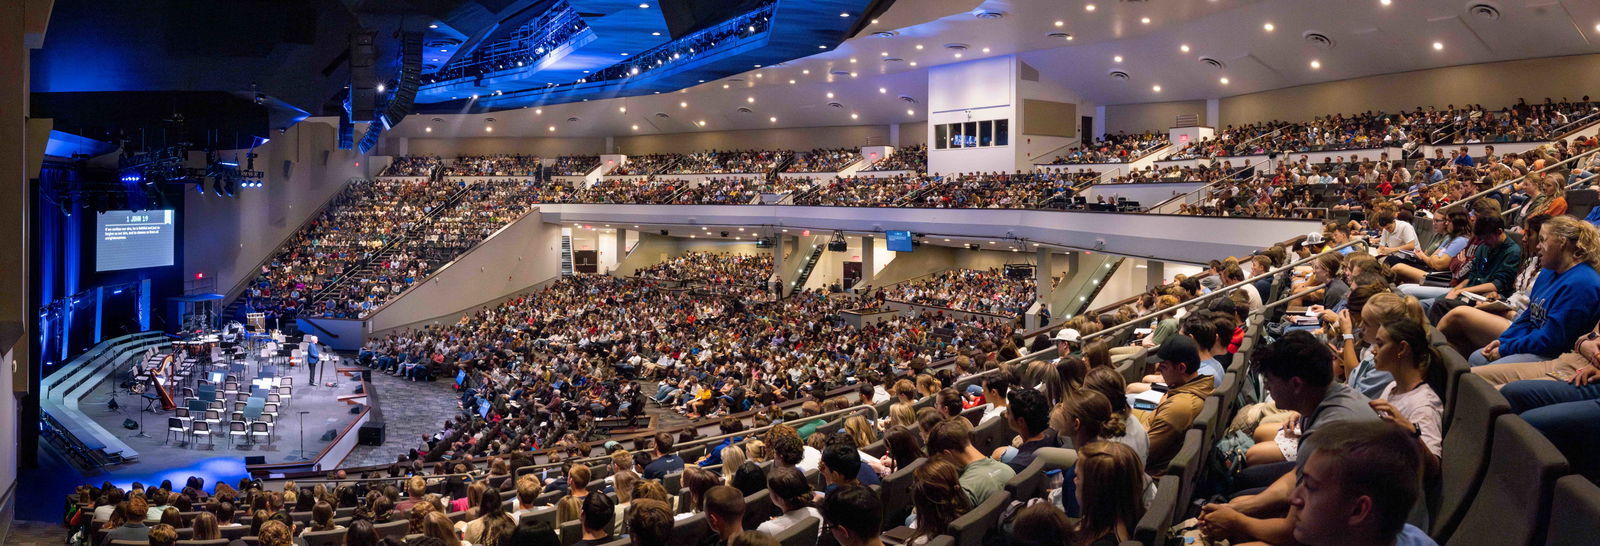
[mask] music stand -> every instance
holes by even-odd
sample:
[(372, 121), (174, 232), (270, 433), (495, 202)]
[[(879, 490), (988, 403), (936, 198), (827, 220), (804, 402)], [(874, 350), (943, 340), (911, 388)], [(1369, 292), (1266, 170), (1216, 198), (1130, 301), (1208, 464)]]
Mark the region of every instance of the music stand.
[(138, 412), (139, 418), (138, 424), (139, 431), (135, 434), (128, 436), (130, 438), (152, 438), (145, 431), (143, 424), (143, 416), (146, 411), (152, 411), (151, 406), (159, 398), (152, 398), (156, 393), (141, 393), (141, 398), (145, 403), (145, 408)]
[(296, 453), (287, 459), (291, 462), (300, 462), (311, 461), (306, 455), (306, 451), (304, 447), (304, 434), (303, 421), (304, 415), (311, 412), (303, 410), (298, 412), (299, 430), (299, 437), (300, 449)]

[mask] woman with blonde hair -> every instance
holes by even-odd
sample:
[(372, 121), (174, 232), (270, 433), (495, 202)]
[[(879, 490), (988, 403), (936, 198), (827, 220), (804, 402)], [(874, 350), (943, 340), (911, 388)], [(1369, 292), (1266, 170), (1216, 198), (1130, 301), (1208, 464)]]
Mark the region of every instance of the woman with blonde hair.
[(1551, 218), (1540, 231), (1540, 272), (1529, 295), (1529, 309), (1517, 316), (1497, 338), (1469, 355), (1470, 365), (1532, 363), (1552, 360), (1573, 348), (1574, 342), (1600, 322), (1600, 275), (1594, 267), (1600, 262), (1600, 232), (1593, 226), (1574, 218), (1564, 216)]
[(745, 441), (745, 453), (749, 461), (757, 463), (765, 463), (770, 457), (770, 453), (764, 441), (752, 438)]
[(845, 419), (844, 429), (855, 443), (858, 449), (868, 446), (878, 441), (878, 432), (868, 421), (865, 416), (859, 415), (853, 415)]
[(917, 422), (915, 412), (912, 404), (900, 402), (890, 406), (888, 419), (884, 419), (880, 421), (886, 430), (891, 427), (896, 425), (908, 427), (915, 427)]
[(421, 533), (424, 536), (438, 539), (445, 546), (463, 546), (463, 542), (458, 538), (452, 521), (442, 512), (434, 511), (427, 514), (423, 521)]
[(744, 449), (737, 445), (730, 445), (722, 449), (722, 461), (721, 465), (723, 478), (724, 485), (732, 485), (734, 471), (744, 464), (747, 460)]

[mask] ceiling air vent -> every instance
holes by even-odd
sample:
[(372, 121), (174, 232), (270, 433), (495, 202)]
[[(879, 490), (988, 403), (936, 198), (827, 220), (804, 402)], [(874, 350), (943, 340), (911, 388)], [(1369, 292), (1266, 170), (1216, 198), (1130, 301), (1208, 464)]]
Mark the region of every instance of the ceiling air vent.
[(914, 98), (909, 96), (901, 95), (899, 99), (907, 103), (916, 104), (918, 101)]
[(734, 83), (746, 81), (743, 78), (733, 77), (725, 79), (726, 82)]
[(894, 37), (898, 35), (898, 33), (894, 31), (880, 31), (872, 33), (872, 36), (883, 38), (890, 38)]
[(851, 75), (850, 71), (844, 70), (835, 70), (830, 72), (831, 75), (843, 77), (847, 77)]
[(974, 12), (974, 17), (981, 19), (999, 19), (1005, 16), (1005, 12), (986, 10)]
[(1116, 70), (1118, 71), (1111, 71), (1108, 75), (1115, 79), (1124, 80), (1128, 80), (1130, 77), (1128, 73), (1124, 71)]
[(841, 109), (843, 108), (843, 104), (836, 102), (830, 102), (829, 101), (828, 106)]
[(486, 119), (485, 117), (485, 121), (491, 123), (497, 121), (496, 118), (491, 117), (487, 117)]
[(1052, 32), (1047, 34), (1048, 37), (1056, 39), (1070, 39), (1072, 35), (1070, 33), (1062, 32)]
[(964, 51), (968, 49), (970, 45), (963, 43), (946, 43), (943, 47), (950, 50), (955, 51)]
[(740, 107), (736, 109), (740, 113), (744, 114), (748, 114), (753, 112), (754, 111), (747, 107)]
[(1199, 60), (1203, 63), (1213, 68), (1220, 69), (1225, 69), (1226, 65), (1224, 62), (1214, 58), (1208, 57), (1200, 57)]
[(903, 62), (904, 59), (897, 57), (887, 57), (882, 59), (884, 63), (885, 62)]
[(441, 118), (436, 117), (431, 119), (432, 122), (442, 122), (445, 121)]
[(1303, 34), (1304, 40), (1319, 48), (1326, 50), (1334, 48), (1335, 44), (1334, 40), (1329, 37), (1325, 34), (1317, 31), (1308, 31)]
[(666, 113), (662, 112), (658, 112), (654, 115), (659, 118), (670, 118), (670, 115)]
[(1501, 12), (1499, 8), (1492, 4), (1484, 2), (1478, 2), (1469, 5), (1467, 9), (1469, 13), (1475, 17), (1486, 20), (1493, 21), (1499, 20), (1501, 16)]
[(461, 44), (461, 40), (445, 37), (441, 37), (425, 41), (424, 45), (429, 48), (443, 48), (452, 47)]
[(568, 119), (567, 117), (567, 122), (571, 123), (575, 123), (581, 120), (577, 117), (569, 117)]

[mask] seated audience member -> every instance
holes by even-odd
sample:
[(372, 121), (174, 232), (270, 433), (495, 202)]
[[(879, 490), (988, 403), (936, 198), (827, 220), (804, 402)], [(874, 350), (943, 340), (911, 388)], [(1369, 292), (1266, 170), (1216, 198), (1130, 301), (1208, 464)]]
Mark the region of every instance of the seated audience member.
[(979, 425), (992, 419), (1003, 417), (1006, 409), (1006, 396), (1014, 381), (1014, 376), (1003, 370), (986, 375), (982, 388), (984, 399), (988, 402), (988, 406), (984, 411), (979, 421)]
[(1252, 446), (1246, 454), (1247, 465), (1258, 468), (1246, 469), (1265, 479), (1275, 479), (1291, 467), (1300, 448), (1318, 425), (1343, 420), (1377, 420), (1377, 415), (1371, 408), (1368, 398), (1344, 383), (1333, 381), (1331, 351), (1307, 331), (1293, 331), (1256, 353), (1253, 365), (1279, 409), (1297, 412), (1298, 418), (1289, 420), (1271, 441)]
[(1469, 356), (1470, 365), (1525, 363), (1552, 360), (1567, 350), (1600, 319), (1600, 275), (1593, 265), (1600, 261), (1600, 231), (1590, 225), (1569, 217), (1554, 217), (1541, 228), (1539, 259), (1542, 268), (1530, 294), (1529, 308), (1517, 316), (1498, 338)]
[(859, 452), (849, 440), (839, 442), (833, 442), (824, 449), (820, 467), (820, 471), (826, 482), (826, 492), (830, 492), (838, 487), (852, 484), (861, 485), (860, 475), (866, 465), (862, 463)]
[[(1522, 257), (1522, 268), (1516, 278), (1513, 294), (1497, 294), (1501, 301), (1480, 302), (1473, 305), (1457, 305), (1447, 311), (1437, 322), (1437, 328), (1461, 354), (1466, 354), (1495, 340), (1509, 325), (1516, 316), (1527, 309), (1532, 288), (1542, 269), (1539, 257), (1540, 244), (1533, 244), (1524, 249)], [(1540, 241), (1542, 227), (1551, 217), (1539, 215), (1525, 220), (1523, 241)], [(1502, 384), (1512, 379), (1505, 379), (1497, 381), (1490, 379), (1491, 383)], [(1485, 367), (1478, 367), (1473, 370), (1476, 374)], [(1541, 372), (1534, 377), (1544, 377)]]
[[(1104, 438), (1123, 443), (1133, 449), (1141, 461), (1147, 460), (1149, 449), (1149, 437), (1143, 423), (1134, 415), (1125, 395), (1126, 381), (1121, 373), (1110, 367), (1099, 367), (1090, 370), (1085, 378), (1084, 389), (1098, 392), (1108, 400), (1112, 410), (1112, 419), (1122, 424), (1108, 422), (1103, 428)], [(1064, 437), (1072, 437), (1072, 435), (1060, 429), (1056, 429), (1058, 434)], [(1055, 428), (1054, 412), (1052, 412), (1052, 428)]]
[(1587, 338), (1579, 345), (1578, 352), (1590, 363), (1574, 371), (1563, 380), (1537, 379), (1518, 380), (1505, 385), (1500, 391), (1510, 403), (1511, 410), (1539, 430), (1560, 449), (1575, 470), (1592, 480), (1600, 480), (1600, 365), (1593, 364), (1599, 339)]
[[(1010, 390), (1008, 396), (1009, 402), (1006, 408), (1007, 422), (1011, 429), (1016, 432), (1022, 443), (1016, 446), (1003, 446), (995, 449), (993, 458), (1009, 465), (1013, 470), (1020, 472), (1033, 462), (1036, 449), (1047, 447), (1061, 447), (1057, 432), (1050, 427), (1050, 406), (1044, 395), (1034, 388), (1015, 388)], [(1078, 389), (1069, 389), (1068, 393)]]
[(173, 546), (178, 539), (178, 535), (175, 528), (167, 524), (158, 524), (151, 528), (148, 537), (148, 541), (151, 546)]
[(683, 460), (672, 450), (673, 444), (670, 434), (664, 433), (656, 433), (654, 440), (654, 459), (643, 469), (642, 477), (647, 480), (658, 480), (663, 478), (668, 474), (681, 471), (684, 466)]
[[(1416, 298), (1395, 294), (1383, 283), (1357, 285), (1352, 291), (1346, 309), (1337, 313), (1324, 311), (1325, 319), (1333, 327), (1324, 333), (1341, 338), (1332, 344), (1340, 348), (1334, 359), (1336, 376), (1343, 376), (1347, 384), (1369, 398), (1377, 398), (1393, 379), (1390, 374), (1377, 369), (1372, 349), (1378, 331), (1385, 322), (1409, 317), (1418, 322), (1425, 322), (1425, 313)], [(1266, 430), (1258, 429), (1256, 439), (1259, 443), (1269, 441), (1278, 432), (1276, 426)]]
[(1112, 546), (1132, 538), (1132, 533), (1144, 511), (1144, 480), (1143, 467), (1132, 449), (1118, 442), (1096, 441), (1079, 448), (1074, 479), (1076, 501), (1082, 508), (1082, 514), (1070, 544), (1092, 546)]
[(884, 510), (878, 495), (868, 488), (857, 484), (843, 486), (829, 494), (824, 501), (822, 511), (827, 527), (840, 546), (881, 546), (883, 542), (879, 539)]
[(332, 505), (326, 502), (318, 501), (313, 507), (311, 511), (312, 516), (310, 525), (301, 530), (301, 534), (308, 532), (317, 532), (338, 530), (345, 527), (335, 524), (334, 519), (335, 512)]
[(917, 459), (926, 455), (923, 445), (922, 436), (912, 429), (905, 426), (895, 425), (885, 433), (886, 452), (879, 460), (891, 473), (907, 466)]
[(439, 511), (428, 512), (423, 522), (421, 535), (439, 540), (445, 546), (461, 546), (462, 542), (457, 535), (450, 517)]
[(775, 466), (768, 470), (767, 483), (770, 498), (782, 515), (760, 524), (757, 530), (775, 537), (807, 517), (821, 518), (820, 512), (811, 506), (813, 494), (811, 486), (804, 475), (798, 468), (791, 466)]
[[(1217, 360), (1215, 351), (1218, 337), (1214, 322), (1205, 317), (1206, 313), (1190, 313), (1180, 323), (1180, 334), (1193, 340), (1200, 359), (1199, 373), (1212, 379), (1212, 385), (1219, 384), (1225, 371), (1224, 366)], [(1127, 393), (1136, 394), (1150, 390), (1152, 384), (1164, 380), (1159, 374), (1144, 377), (1144, 383), (1136, 383), (1128, 386)]]
[(584, 502), (581, 520), (582, 538), (574, 544), (578, 546), (597, 546), (615, 541), (610, 533), (615, 516), (615, 504), (608, 495), (589, 495)]
[(1175, 335), (1168, 338), (1157, 350), (1156, 370), (1168, 387), (1168, 391), (1154, 410), (1149, 412), (1133, 410), (1149, 432), (1149, 459), (1145, 461), (1147, 472), (1155, 476), (1163, 475), (1168, 464), (1181, 446), (1183, 434), (1191, 425), (1214, 388), (1214, 378), (1199, 373), (1200, 355), (1196, 342), (1187, 336)]
[(1421, 493), (1422, 461), (1416, 441), (1404, 431), (1396, 427), (1368, 422), (1344, 422), (1330, 425), (1323, 432), (1324, 437), (1309, 454), (1300, 472), (1301, 476), (1290, 494), (1292, 541), (1304, 544), (1431, 546), (1437, 545), (1424, 531), (1405, 522)]
[(1225, 504), (1208, 504), (1202, 508), (1202, 517), (1215, 532), (1277, 543), (1286, 542), (1293, 523), (1293, 514), (1288, 518), (1281, 517), (1289, 508), (1290, 493), (1295, 489), (1298, 471), (1306, 461), (1300, 454), (1314, 452), (1322, 428), (1339, 423), (1367, 423), (1380, 421), (1366, 398), (1346, 385), (1332, 380), (1330, 349), (1307, 331), (1293, 331), (1253, 354), (1252, 373), (1260, 374), (1270, 394), (1280, 408), (1298, 412), (1300, 417), (1284, 426), (1285, 431), (1296, 431), (1295, 435), (1281, 437), (1277, 445), (1292, 462), (1249, 466), (1234, 480), (1238, 489), (1251, 489), (1253, 483), (1269, 483), (1258, 493), (1237, 496)]
[(653, 546), (666, 544), (673, 527), (673, 511), (667, 503), (653, 499), (638, 499), (629, 511), (627, 521), (630, 532), (631, 544), (635, 546)]
[(720, 484), (721, 480), (714, 472), (694, 466), (686, 467), (681, 479), (682, 484), (687, 494), (678, 496), (679, 510), (677, 519), (683, 519), (701, 511), (703, 505), (705, 493), (712, 487)]
[(513, 505), (513, 516), (516, 520), (540, 507), (534, 504), (540, 492), (538, 478), (532, 474), (525, 474), (517, 479), (515, 501)]
[(759, 532), (752, 531), (747, 532), (732, 540), (729, 544), (731, 546), (781, 546), (779, 542), (770, 535)]
[(773, 453), (776, 463), (780, 465), (798, 467), (803, 473), (818, 469), (821, 459), (821, 452), (815, 448), (805, 445), (793, 428), (784, 424), (780, 424), (769, 429), (765, 437), (767, 445)]
[(344, 537), (344, 546), (379, 546), (381, 540), (374, 527), (373, 523), (369, 520), (357, 518), (352, 521)]
[(1417, 254), (1414, 261), (1408, 263), (1393, 260), (1392, 270), (1397, 279), (1402, 282), (1421, 284), (1429, 272), (1440, 271), (1448, 271), (1453, 273), (1466, 265), (1464, 252), (1474, 238), (1470, 213), (1461, 208), (1456, 208), (1449, 212), (1445, 221), (1435, 221), (1446, 229), (1438, 231), (1446, 235), (1446, 239), (1433, 254)]
[(147, 541), (150, 528), (144, 525), (145, 517), (148, 511), (148, 505), (142, 496), (136, 494), (131, 496), (130, 500), (118, 505), (118, 510), (108, 522), (108, 526), (120, 522), (119, 526), (110, 527), (104, 540), (109, 541), (114, 540)]
[(289, 525), (282, 521), (272, 520), (262, 524), (258, 534), (258, 544), (261, 546), (290, 546), (293, 542)]
[(1003, 490), (1004, 484), (1017, 473), (1004, 463), (984, 456), (971, 444), (970, 425), (965, 419), (959, 417), (940, 422), (930, 433), (927, 445), (930, 457), (945, 458), (960, 469), (959, 483), (966, 495), (969, 506), (977, 506), (994, 493)]
[(1407, 221), (1398, 219), (1395, 210), (1387, 209), (1378, 213), (1374, 225), (1379, 228), (1377, 252), (1381, 255), (1386, 255), (1401, 251), (1415, 251), (1418, 247), (1418, 239), (1414, 227)]
[(1463, 292), (1484, 295), (1492, 294), (1509, 296), (1513, 291), (1518, 270), (1524, 252), (1522, 246), (1506, 234), (1503, 217), (1494, 215), (1479, 217), (1474, 224), (1474, 235), (1478, 245), (1472, 250), (1473, 257), (1464, 275), (1455, 276), (1449, 286), (1426, 286), (1415, 284), (1403, 284), (1398, 287), (1399, 291), (1422, 300), (1432, 300), (1437, 298), (1456, 299)]
[(706, 543), (710, 543), (710, 539), (714, 538), (717, 544), (729, 544), (743, 532), (743, 518), (746, 507), (743, 493), (733, 487), (725, 485), (719, 485), (713, 487), (706, 492), (703, 504), (703, 508), (708, 525), (715, 537), (708, 537)]
[(1387, 321), (1379, 329), (1374, 349), (1377, 368), (1392, 375), (1393, 381), (1384, 390), (1379, 398), (1371, 401), (1370, 405), (1384, 420), (1392, 422), (1414, 436), (1424, 448), (1426, 468), (1437, 468), (1441, 454), (1443, 407), (1442, 401), (1427, 380), (1430, 376), (1441, 376), (1443, 361), (1430, 342), (1425, 324), (1409, 318)]
[(480, 516), (467, 524), (462, 534), (462, 539), (474, 545), (496, 546), (508, 539), (515, 529), (515, 523), (505, 511), (498, 488), (486, 487), (481, 496), (479, 507)]
[(1071, 537), (1073, 533), (1073, 523), (1061, 509), (1047, 502), (1041, 502), (1032, 504), (1018, 511), (1012, 524), (1011, 543), (1020, 546), (1052, 546), (1064, 543), (1063, 537)]
[(221, 538), (220, 530), (216, 516), (209, 512), (200, 512), (193, 517), (192, 527), (191, 540), (213, 540)]
[(970, 496), (962, 487), (959, 467), (948, 457), (936, 457), (928, 460), (914, 471), (911, 495), (915, 520), (913, 526), (916, 530), (907, 544), (919, 546), (940, 535), (949, 533), (951, 523), (976, 505), (970, 501)]
[(578, 519), (581, 515), (584, 500), (590, 493), (587, 487), (591, 477), (591, 471), (588, 466), (581, 464), (572, 464), (566, 473), (569, 485), (569, 493), (557, 502), (556, 523), (559, 524)]

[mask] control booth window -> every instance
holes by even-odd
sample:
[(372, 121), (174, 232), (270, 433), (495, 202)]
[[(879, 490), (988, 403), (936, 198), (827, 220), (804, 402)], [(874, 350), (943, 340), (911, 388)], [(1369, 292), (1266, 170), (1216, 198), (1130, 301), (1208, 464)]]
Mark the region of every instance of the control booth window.
[(1009, 145), (1009, 119), (974, 121), (934, 125), (934, 140), (936, 149), (977, 148)]

